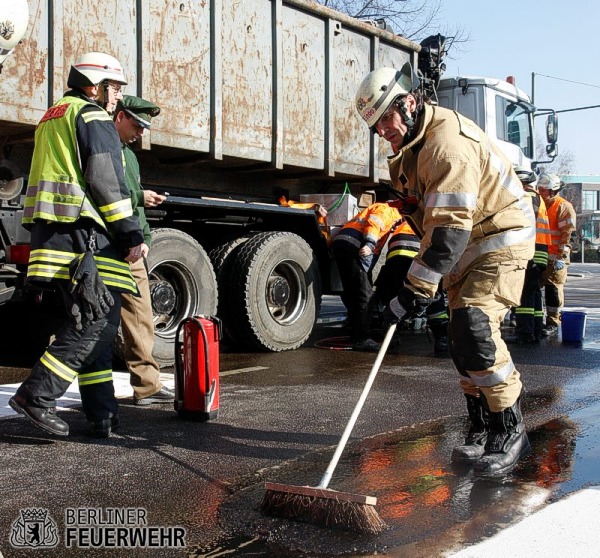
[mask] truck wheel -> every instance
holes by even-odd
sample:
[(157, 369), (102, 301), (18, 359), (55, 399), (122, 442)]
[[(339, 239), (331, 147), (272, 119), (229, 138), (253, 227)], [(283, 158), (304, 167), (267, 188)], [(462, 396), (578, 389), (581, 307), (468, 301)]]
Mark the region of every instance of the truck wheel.
[(247, 234), (227, 241), (213, 248), (209, 253), (210, 259), (212, 263), (218, 283), (219, 283), (223, 275), (226, 274), (230, 266), (231, 260), (230, 256), (235, 249), (241, 244), (245, 242), (255, 234)]
[[(228, 279), (230, 275), (233, 261), (235, 258), (235, 252), (236, 248), (245, 242), (255, 234), (251, 233), (227, 241), (213, 248), (209, 253), (210, 258), (214, 269), (219, 290), (225, 294), (228, 287)], [(217, 315), (222, 319), (226, 312), (225, 308), (226, 297), (220, 297), (217, 311)], [(226, 340), (230, 340), (229, 331), (224, 322), (224, 336)]]
[[(174, 346), (176, 330), (181, 320), (189, 316), (201, 314), (213, 316), (216, 312), (217, 302), (217, 285), (214, 271), (208, 255), (199, 243), (186, 233), (173, 229), (154, 229), (152, 233), (152, 244), (148, 259), (150, 291), (154, 317), (155, 339), (153, 355), (160, 367), (170, 366), (174, 364)], [(123, 352), (119, 345), (123, 340), (119, 337), (117, 344), (117, 353), (122, 356)]]
[(298, 348), (307, 340), (317, 319), (321, 298), (321, 283), (317, 261), (311, 247), (298, 235), (287, 232), (266, 232), (257, 234), (236, 248), (232, 255), (233, 259), (225, 292), (227, 304), (223, 320), (228, 332), (241, 344), (251, 348), (277, 352)]

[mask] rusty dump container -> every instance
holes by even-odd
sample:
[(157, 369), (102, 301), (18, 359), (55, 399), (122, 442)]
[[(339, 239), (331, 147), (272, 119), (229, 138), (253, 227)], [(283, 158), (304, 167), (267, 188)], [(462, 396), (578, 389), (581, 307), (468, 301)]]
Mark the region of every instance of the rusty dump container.
[(401, 67), (405, 61), (415, 62), (419, 46), (405, 39), (306, 0), (189, 0), (176, 2), (161, 0), (66, 0), (30, 0), (30, 25), (23, 41), (6, 61), (0, 80), (0, 139), (15, 143), (30, 133), (48, 106), (63, 95), (71, 63), (82, 53), (95, 50), (110, 53), (122, 62), (129, 83), (123, 92), (140, 95), (163, 107), (144, 143), (144, 148), (155, 150), (161, 159), (195, 158), (203, 162), (203, 169), (219, 169), (249, 165), (287, 177), (308, 171), (320, 180), (335, 181), (341, 177), (374, 182), (387, 177), (387, 147), (369, 132), (354, 108), (354, 94), (367, 72), (382, 65)]

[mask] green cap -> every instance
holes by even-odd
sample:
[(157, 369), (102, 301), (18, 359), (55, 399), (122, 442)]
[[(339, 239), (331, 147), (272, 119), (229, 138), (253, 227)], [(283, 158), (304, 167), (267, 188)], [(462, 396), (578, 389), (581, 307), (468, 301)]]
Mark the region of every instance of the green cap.
[(120, 100), (117, 107), (117, 111), (122, 110), (132, 117), (139, 125), (146, 129), (149, 129), (151, 125), (151, 119), (160, 113), (160, 108), (151, 102), (136, 96), (124, 95), (122, 100)]

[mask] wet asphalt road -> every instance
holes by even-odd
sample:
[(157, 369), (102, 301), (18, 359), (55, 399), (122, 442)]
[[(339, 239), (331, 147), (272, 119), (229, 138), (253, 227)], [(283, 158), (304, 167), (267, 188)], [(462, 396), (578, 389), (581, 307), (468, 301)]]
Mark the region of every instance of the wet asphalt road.
[[(378, 512), (391, 528), (379, 537), (365, 537), (267, 517), (258, 512), (264, 479), (293, 484), (317, 484), (355, 404), (374, 359), (372, 354), (314, 348), (318, 344), (346, 333), (335, 323), (319, 327), (305, 349), (279, 354), (238, 354), (225, 350), (221, 356), (220, 418), (207, 424), (180, 420), (169, 405), (140, 408), (125, 398), (121, 403), (122, 428), (108, 440), (91, 440), (84, 436), (85, 419), (78, 410), (63, 413), (72, 430), (67, 439), (57, 439), (32, 428), (20, 417), (0, 419), (0, 551), (5, 556), (25, 556), (30, 550), (14, 550), (8, 542), (22, 508), (45, 508), (58, 525), (59, 545), (43, 552), (44, 556), (246, 556), (323, 556), (386, 553), (391, 556), (435, 556), (487, 536), (539, 506), (587, 484), (600, 484), (597, 461), (600, 434), (594, 418), (598, 416), (600, 392), (600, 301), (598, 283), (600, 264), (572, 265), (567, 291), (566, 305), (589, 308), (586, 341), (581, 345), (565, 345), (558, 339), (544, 340), (540, 345), (511, 349), (528, 391), (524, 412), (534, 451), (504, 482), (475, 480), (470, 471), (453, 470), (448, 461), (452, 446), (460, 441), (465, 431), (465, 408), (451, 360), (432, 358), (432, 344), (422, 332), (403, 332), (403, 354), (387, 355), (330, 488), (378, 496)], [(65, 548), (63, 539), (67, 508), (145, 508), (149, 525), (184, 527), (186, 549), (130, 549), (126, 551)], [(15, 381), (28, 370), (0, 368), (0, 384)]]

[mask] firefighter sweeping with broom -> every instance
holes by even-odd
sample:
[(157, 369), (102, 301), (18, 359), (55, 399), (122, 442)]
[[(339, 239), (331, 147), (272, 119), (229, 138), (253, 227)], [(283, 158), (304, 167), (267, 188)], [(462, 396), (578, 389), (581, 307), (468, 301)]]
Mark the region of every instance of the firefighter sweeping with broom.
[(386, 527), (374, 508), (376, 501), (373, 497), (342, 493), (328, 488), (329, 481), (394, 333), (395, 323), (408, 315), (423, 315), (427, 306), (434, 300), (442, 277), (448, 290), (450, 353), (461, 376), (460, 384), (466, 397), (471, 427), (464, 444), (454, 448), (452, 461), (474, 463), (475, 474), (482, 476), (500, 476), (509, 472), (530, 449), (520, 407), (522, 388), (520, 376), (500, 335), (500, 323), (510, 307), (519, 305), (528, 260), (534, 256), (535, 220), (532, 208), (511, 165), (474, 123), (455, 112), (425, 103), (419, 88), (419, 80), (408, 63), (400, 71), (390, 68), (381, 68), (370, 73), (363, 81), (356, 94), (356, 107), (367, 125), (390, 143), (394, 153), (389, 159), (390, 174), (395, 188), (404, 195), (407, 203), (401, 211), (421, 238), (420, 248), (411, 265), (404, 283), (386, 309), (390, 325), (364, 389), (330, 463), (318, 486), (313, 487), (266, 483), (262, 510), (273, 515), (377, 534)]
[(409, 313), (419, 313), (434, 297), (442, 277), (448, 290), (450, 316), (449, 345), (452, 358), (461, 376), (460, 385), (466, 398), (471, 427), (464, 444), (453, 450), (452, 461), (473, 462), (475, 474), (481, 476), (499, 476), (509, 472), (530, 449), (520, 407), (522, 388), (520, 376), (500, 335), (500, 323), (510, 306), (519, 306), (527, 262), (534, 256), (535, 217), (512, 166), (479, 127), (456, 112), (424, 102), (417, 76), (408, 62), (402, 69), (380, 68), (367, 75), (356, 93), (356, 108), (369, 127), (392, 145), (393, 155), (387, 159), (394, 188), (415, 202), (404, 209), (407, 219), (422, 238), (419, 252), (414, 259), (404, 284), (388, 306), (387, 313), (391, 320), (399, 320)]

